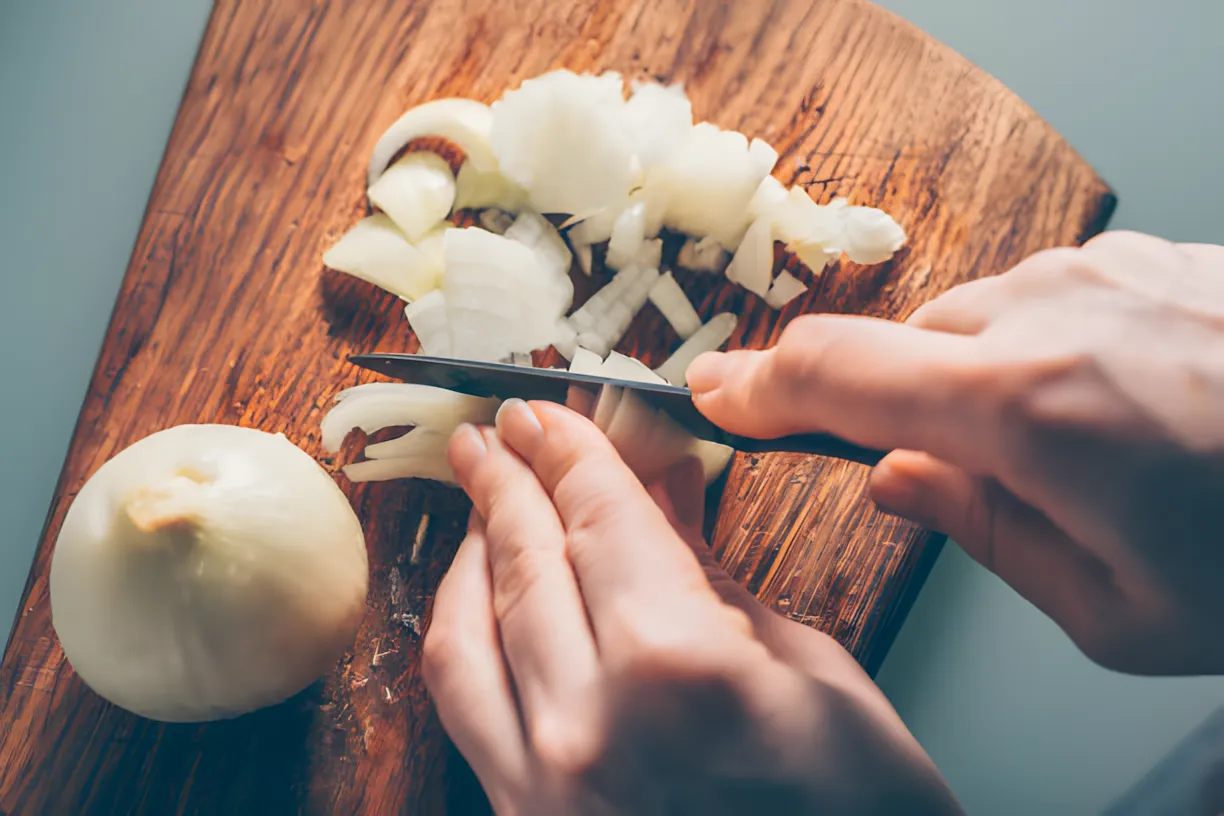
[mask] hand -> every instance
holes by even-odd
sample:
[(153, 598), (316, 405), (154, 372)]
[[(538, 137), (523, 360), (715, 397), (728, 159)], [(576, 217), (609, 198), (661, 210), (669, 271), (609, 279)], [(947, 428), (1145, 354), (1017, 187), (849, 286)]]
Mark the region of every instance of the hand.
[(508, 401), (499, 412), (496, 429), (461, 428), (450, 443), (450, 459), (460, 482), (475, 504), (471, 527), (436, 595), (424, 646), (424, 675), (445, 729), (471, 764), (498, 814), (619, 814), (823, 812), (838, 813), (952, 813), (957, 807), (935, 770), (885, 699), (846, 652), (822, 634), (773, 614), (717, 568), (700, 536), (702, 497), (700, 467), (688, 461), (647, 490), (592, 423), (561, 406)]
[(904, 325), (868, 318), (815, 316), (794, 320), (773, 350), (709, 355), (695, 360), (687, 375), (698, 407), (724, 429), (760, 438), (820, 429), (863, 445), (896, 450), (874, 470), (871, 493), (881, 507), (944, 532), (1056, 621), (1091, 659), (1117, 670), (1144, 673), (1224, 673), (1224, 312), (1224, 247), (1174, 244), (1137, 234), (1110, 233), (1080, 248), (1041, 252), (1006, 274), (956, 287), (917, 310)]

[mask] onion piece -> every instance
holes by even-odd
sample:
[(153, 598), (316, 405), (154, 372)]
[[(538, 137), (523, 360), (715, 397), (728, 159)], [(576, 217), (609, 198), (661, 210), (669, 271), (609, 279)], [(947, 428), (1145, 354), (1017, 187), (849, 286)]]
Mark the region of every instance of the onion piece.
[(452, 342), (445, 295), (441, 290), (434, 290), (405, 307), (405, 314), (411, 329), (418, 339), (421, 353), (428, 356), (447, 357), (451, 356)]
[(452, 355), (461, 359), (496, 362), (516, 352), (526, 353), (552, 345), (558, 340), (561, 320), (572, 299), (572, 283), (567, 276), (542, 273), (540, 256), (532, 248), (509, 238), (473, 227), (449, 230), (445, 238), (446, 273), (443, 284), (452, 336)]
[(542, 213), (588, 214), (608, 207), (617, 213), (627, 200), (633, 177), (632, 159), (635, 143), (626, 118), (623, 82), (619, 74), (608, 72), (597, 76), (558, 70), (527, 80), (494, 103), (490, 140), (502, 173), (526, 190), (533, 208)]
[(846, 242), (846, 235), (843, 220), (839, 212), (844, 206), (835, 204), (824, 206), (816, 204), (802, 188), (796, 187), (788, 191), (786, 200), (772, 209), (773, 238), (786, 244), (787, 250), (793, 253), (816, 274), (839, 257)]
[(572, 250), (580, 270), (589, 277), (592, 273), (593, 261), (593, 252), (590, 244), (580, 243), (571, 240)]
[(411, 241), (415, 242), (449, 215), (455, 196), (455, 179), (448, 163), (434, 152), (410, 153), (393, 164), (367, 189), (370, 202), (389, 216)]
[(412, 244), (387, 215), (380, 213), (361, 220), (324, 254), (323, 261), (327, 267), (364, 280), (409, 301), (419, 297), (438, 287), (443, 269), (428, 255)]
[(683, 146), (693, 125), (692, 106), (684, 91), (682, 84), (666, 86), (651, 82), (640, 83), (634, 82), (633, 93), (625, 105), (625, 111), (630, 131), (634, 137), (636, 153), (643, 168), (648, 169), (664, 162)]
[(762, 181), (768, 174), (776, 155), (768, 145), (758, 139), (751, 145), (744, 135), (734, 131), (725, 131), (710, 123), (704, 122), (692, 127), (682, 148), (674, 152), (667, 161), (648, 174), (647, 187), (658, 187), (666, 193), (667, 205), (664, 225), (676, 231), (696, 236), (710, 236), (729, 249), (737, 247), (750, 222), (749, 204)]
[(577, 347), (567, 370), (571, 373), (595, 376), (599, 376), (603, 361), (599, 355), (585, 348)]
[(383, 133), (373, 149), (368, 168), (368, 185), (373, 185), (395, 155), (414, 140), (426, 137), (441, 137), (455, 144), (463, 150), (469, 162), (479, 171), (488, 172), (497, 170), (497, 162), (490, 145), (490, 130), (493, 119), (490, 107), (474, 100), (459, 98), (446, 98), (425, 103), (407, 111)]
[(726, 275), (729, 280), (763, 298), (769, 291), (774, 259), (771, 221), (767, 218), (758, 218), (749, 228), (726, 270)]
[(845, 236), (845, 251), (852, 262), (865, 265), (881, 263), (890, 259), (906, 242), (906, 234), (899, 224), (887, 213), (871, 207), (849, 206), (840, 212)]
[[(517, 241), (527, 246), (535, 252), (545, 270), (552, 275), (564, 277), (568, 280), (568, 275), (572, 262), (572, 254), (559, 232), (547, 219), (535, 212), (528, 210), (521, 211), (511, 226), (504, 234), (506, 238)], [(570, 298), (572, 303), (572, 283), (570, 289)], [(571, 305), (567, 302), (566, 309)]]
[(414, 478), (429, 480), (452, 486), (457, 486), (457, 480), (444, 452), (439, 456), (420, 456), (384, 459), (374, 459), (350, 464), (342, 467), (342, 471), (350, 481), (356, 483)]
[(726, 269), (731, 257), (717, 240), (711, 237), (699, 239), (689, 237), (682, 246), (677, 258), (678, 266), (695, 271), (721, 273)]
[(749, 205), (750, 214), (755, 219), (766, 217), (772, 219), (776, 210), (786, 202), (788, 195), (788, 189), (775, 177), (769, 175), (762, 180)]
[(610, 268), (620, 269), (632, 262), (641, 249), (645, 241), (646, 202), (639, 201), (624, 209), (614, 223), (608, 246), (606, 262)]
[(399, 437), (366, 446), (363, 455), (370, 459), (389, 459), (444, 455), (450, 436), (449, 426), (446, 432), (440, 432), (422, 427), (413, 428)]
[(684, 342), (666, 362), (654, 371), (669, 383), (678, 386), (687, 385), (686, 370), (695, 358), (704, 353), (718, 350), (733, 334), (738, 321), (737, 317), (731, 313), (722, 313), (715, 316)]
[(665, 384), (665, 380), (640, 361), (635, 358), (612, 351), (599, 367), (598, 376), (627, 381), (640, 382), (656, 384)]
[(521, 353), (517, 352), (512, 354), (509, 360), (510, 364), (522, 367), (534, 367), (534, 363), (531, 354), (527, 353)]
[(632, 321), (644, 306), (650, 291), (660, 274), (656, 269), (643, 269), (631, 266), (620, 271), (612, 282), (595, 294), (570, 320), (571, 325), (579, 332), (578, 343), (602, 356), (606, 355), (621, 340)]
[(765, 298), (767, 304), (774, 309), (781, 309), (793, 300), (807, 291), (807, 286), (787, 271), (783, 269), (774, 280)]
[(633, 265), (648, 269), (659, 269), (662, 260), (663, 240), (655, 239), (643, 241), (637, 252), (631, 261)]
[(492, 398), (479, 398), (425, 385), (381, 382), (361, 385), (341, 391), (335, 398), (336, 403), (323, 419), (321, 425), (323, 447), (330, 453), (338, 452), (350, 430), (359, 429), (368, 434), (388, 427), (399, 426), (422, 427), (433, 431), (447, 433), (464, 423), (491, 425), (500, 402)]
[(526, 202), (527, 194), (523, 189), (508, 179), (498, 170), (483, 172), (477, 169), (472, 162), (468, 161), (461, 166), (456, 179), (456, 190), (453, 211), (492, 207), (509, 212), (517, 212)]
[(514, 217), (507, 212), (496, 208), (490, 208), (480, 211), (478, 218), (479, 224), (484, 229), (495, 234), (504, 235), (514, 222)]
[(701, 320), (696, 310), (670, 272), (666, 272), (656, 281), (649, 293), (649, 299), (659, 310), (667, 321), (682, 339), (689, 339), (701, 326)]

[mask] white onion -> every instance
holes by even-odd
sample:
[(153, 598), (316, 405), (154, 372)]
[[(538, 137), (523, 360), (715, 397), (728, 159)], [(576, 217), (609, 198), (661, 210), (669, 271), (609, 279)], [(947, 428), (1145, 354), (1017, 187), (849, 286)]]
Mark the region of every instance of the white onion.
[(90, 477), (71, 504), (56, 542), (49, 576), (52, 621), (67, 658), (81, 679), (102, 697), (134, 713), (157, 720), (183, 722), (228, 718), (287, 699), (331, 668), (352, 643), (365, 611), (369, 569), (362, 529), (344, 494), (314, 460), (280, 435), (223, 425), (183, 425), (152, 434), (120, 452)]
[(729, 280), (762, 297), (769, 291), (774, 259), (771, 223), (768, 218), (757, 218), (750, 227), (726, 270), (726, 275)]
[(443, 284), (452, 336), (452, 354), (461, 359), (496, 362), (515, 352), (529, 352), (547, 347), (557, 341), (560, 322), (572, 299), (572, 283), (566, 276), (563, 280), (541, 268), (540, 256), (531, 248), (504, 236), (499, 236), (478, 228), (448, 230), (445, 247), (446, 273)]
[(845, 251), (851, 261), (864, 265), (881, 263), (890, 259), (906, 242), (906, 234), (893, 218), (881, 210), (869, 207), (850, 206), (840, 210), (845, 234)]
[(650, 291), (659, 276), (657, 269), (646, 269), (630, 266), (619, 272), (610, 283), (590, 298), (584, 306), (569, 318), (569, 323), (578, 333), (578, 344), (603, 356), (607, 354), (623, 337), (632, 321), (644, 306)]
[(620, 269), (632, 262), (645, 242), (646, 203), (640, 200), (623, 210), (614, 223), (607, 250), (606, 263), (611, 269)]
[(442, 291), (436, 290), (427, 294), (405, 307), (405, 315), (420, 345), (422, 354), (437, 357), (450, 357), (452, 349), (452, 339), (445, 296)]
[(362, 219), (323, 255), (324, 264), (328, 267), (364, 280), (409, 301), (437, 288), (442, 274), (442, 269), (433, 257), (412, 244), (387, 215), (381, 213)]
[(662, 275), (651, 288), (649, 295), (650, 300), (682, 339), (687, 339), (702, 326), (700, 317), (683, 291), (670, 272)]
[(774, 280), (765, 298), (767, 304), (774, 309), (780, 309), (793, 300), (807, 291), (807, 286), (787, 271), (783, 269)]
[[(535, 212), (524, 210), (504, 233), (505, 237), (523, 244), (535, 252), (543, 268), (551, 275), (568, 279), (568, 275), (572, 262), (572, 254), (558, 231), (547, 219)], [(572, 281), (569, 287), (572, 302)]]
[(448, 163), (438, 155), (430, 152), (409, 153), (390, 167), (368, 188), (370, 202), (386, 213), (411, 241), (415, 242), (447, 217), (451, 210), (455, 195), (455, 179)]
[(331, 453), (338, 452), (349, 432), (357, 428), (368, 434), (393, 426), (419, 427), (446, 433), (464, 423), (488, 424), (495, 416), (499, 401), (465, 395), (443, 389), (423, 385), (400, 383), (369, 383), (344, 390), (335, 397), (336, 405), (324, 416), (321, 425), (323, 447)]
[(526, 203), (527, 195), (523, 189), (508, 179), (498, 170), (481, 172), (472, 162), (467, 161), (461, 167), (456, 179), (456, 191), (453, 211), (493, 207), (509, 212), (516, 212)]
[(653, 82), (641, 83), (634, 82), (634, 92), (624, 107), (630, 131), (633, 135), (638, 158), (643, 168), (648, 169), (665, 161), (685, 144), (693, 123), (692, 106), (680, 83), (666, 87)]
[(631, 260), (631, 264), (648, 269), (659, 269), (662, 261), (663, 245), (662, 239), (644, 240)]
[(619, 74), (578, 75), (566, 70), (558, 70), (526, 81), (494, 103), (491, 142), (502, 173), (528, 191), (530, 203), (538, 212), (573, 214), (596, 212), (604, 208), (619, 209), (627, 199), (633, 177), (632, 160), (635, 144), (626, 119), (623, 83)]
[(598, 376), (603, 363), (602, 358), (597, 354), (585, 348), (577, 347), (567, 370), (571, 373)]
[(732, 248), (737, 246), (749, 224), (749, 203), (772, 165), (769, 155), (777, 156), (767, 144), (756, 140), (751, 148), (746, 136), (737, 132), (723, 130), (705, 121), (692, 128), (684, 145), (648, 175), (647, 186), (657, 186), (666, 191), (667, 207), (664, 225), (674, 230), (696, 236), (711, 236), (725, 247)]
[(788, 189), (776, 178), (770, 175), (762, 180), (749, 204), (749, 211), (752, 218), (757, 219), (764, 217), (772, 219), (777, 208), (784, 205), (788, 197)]
[(446, 98), (425, 103), (407, 111), (382, 134), (372, 152), (368, 168), (368, 185), (373, 185), (395, 155), (414, 140), (427, 137), (439, 137), (454, 143), (464, 151), (468, 162), (481, 172), (497, 171), (497, 163), (489, 143), (492, 112), (488, 106), (474, 100), (458, 98)]
[(715, 316), (683, 343), (663, 365), (656, 369), (656, 373), (672, 385), (683, 386), (687, 383), (686, 374), (688, 367), (697, 357), (706, 352), (718, 350), (733, 334), (738, 321), (733, 313), (722, 313)]

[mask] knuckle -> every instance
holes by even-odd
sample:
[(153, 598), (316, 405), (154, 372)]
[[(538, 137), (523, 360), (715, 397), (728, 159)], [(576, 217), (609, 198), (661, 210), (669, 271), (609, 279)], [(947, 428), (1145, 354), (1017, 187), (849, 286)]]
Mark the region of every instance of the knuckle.
[(591, 763), (592, 746), (596, 741), (591, 729), (582, 722), (576, 722), (574, 718), (548, 713), (536, 717), (529, 730), (528, 740), (532, 751), (541, 763), (555, 773), (562, 776), (575, 776)]

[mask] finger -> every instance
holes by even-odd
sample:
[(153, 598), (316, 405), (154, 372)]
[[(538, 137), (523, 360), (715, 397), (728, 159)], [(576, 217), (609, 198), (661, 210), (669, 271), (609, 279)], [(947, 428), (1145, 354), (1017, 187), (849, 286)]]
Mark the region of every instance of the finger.
[(589, 421), (556, 404), (508, 401), (498, 416), (498, 433), (529, 465), (551, 498), (566, 530), (568, 551), (602, 655), (645, 638), (683, 638), (708, 629), (708, 616), (717, 616), (721, 607), (705, 580), (701, 567), (632, 471), (625, 465), (604, 435)]
[(530, 469), (502, 444), (496, 432), (467, 427), (455, 433), (449, 448), (450, 461), (459, 481), (485, 522), (494, 609), (499, 624), (502, 643), (523, 710), (526, 729), (533, 735), (551, 726), (550, 720), (573, 701), (588, 694), (598, 674), (598, 660), (580, 592), (565, 554), (565, 534), (553, 505)]
[(1098, 616), (1115, 602), (1112, 572), (1104, 563), (1080, 547), (1038, 511), (1020, 501), (992, 480), (975, 477), (925, 454), (897, 450), (884, 459), (873, 472), (870, 487), (872, 497), (883, 509), (949, 535), (972, 557), (1001, 578), (1034, 605), (1061, 625), (1077, 642), (1086, 642), (1103, 625)]
[(434, 701), (442, 726), (473, 769), (493, 803), (528, 783), (528, 767), (517, 706), (506, 669), (494, 611), (486, 541), (483, 530), (478, 527), (470, 530), (436, 592), (430, 625), (424, 637), (422, 666), (425, 683)]
[(910, 326), (926, 330), (974, 336), (984, 330), (1010, 304), (1002, 277), (988, 277), (958, 285), (921, 306), (911, 314), (905, 322)]
[(688, 381), (697, 407), (711, 420), (728, 431), (755, 438), (770, 438), (802, 432), (826, 431), (861, 445), (880, 449), (919, 448), (975, 468), (988, 466), (996, 451), (978, 441), (992, 433), (993, 418), (983, 405), (981, 385), (991, 371), (983, 364), (975, 338), (924, 330), (884, 320), (843, 316), (815, 315), (794, 320), (773, 350), (702, 355), (689, 368)]

